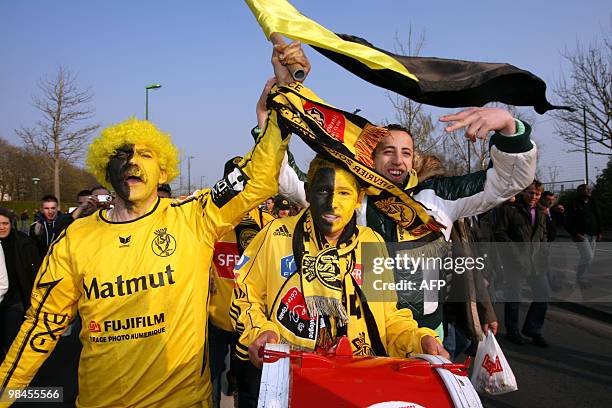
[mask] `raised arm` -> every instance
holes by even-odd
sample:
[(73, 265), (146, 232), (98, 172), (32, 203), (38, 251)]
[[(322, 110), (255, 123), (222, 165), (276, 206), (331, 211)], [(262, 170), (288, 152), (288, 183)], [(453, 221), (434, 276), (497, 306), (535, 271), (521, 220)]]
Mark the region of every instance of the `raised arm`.
[[(507, 111), (497, 108), (472, 108), (453, 115), (442, 117), (441, 122), (454, 122), (445, 129), (450, 132), (460, 129), (466, 129), (466, 138), (473, 140), (477, 138), (485, 139), (490, 132), (495, 132), (490, 139), (490, 148), (491, 166), (484, 174), (480, 174), (471, 182), (476, 182), (481, 187), (476, 190), (459, 188), (456, 184), (469, 183), (469, 178), (449, 178), (446, 184), (454, 184), (442, 186), (445, 183), (438, 183), (438, 187), (443, 186), (446, 193), (441, 193), (431, 188), (421, 189), (415, 197), (417, 199), (426, 199), (439, 209), (440, 222), (450, 227), (457, 219), (480, 214), (500, 204), (524, 189), (534, 180), (536, 167), (537, 151), (535, 143), (530, 139), (531, 128), (526, 124), (513, 118)], [(446, 194), (450, 191), (463, 192), (463, 194)]]
[[(240, 162), (236, 164), (234, 170), (215, 184), (210, 192), (210, 197), (202, 197), (205, 210), (204, 222), (215, 231), (215, 240), (235, 225), (242, 218), (243, 214), (277, 193), (280, 167), (288, 145), (290, 135), (288, 130), (279, 128), (277, 120), (276, 112), (270, 112), (262, 123), (260, 134), (257, 137), (255, 146)], [(286, 65), (300, 63), (308, 74), (310, 65), (298, 42), (294, 42), (290, 44), (275, 45), (272, 54), (272, 64), (274, 69), (276, 82), (282, 84), (292, 80)], [(262, 95), (267, 95), (274, 81), (268, 79)]]

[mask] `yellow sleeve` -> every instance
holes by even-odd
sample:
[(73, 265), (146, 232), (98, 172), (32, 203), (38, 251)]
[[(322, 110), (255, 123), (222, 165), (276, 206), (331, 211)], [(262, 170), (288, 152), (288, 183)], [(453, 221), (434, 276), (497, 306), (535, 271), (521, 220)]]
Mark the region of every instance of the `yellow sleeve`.
[(266, 199), (276, 194), (278, 190), (278, 181), (280, 166), (289, 142), (289, 135), (287, 131), (281, 131), (277, 123), (276, 111), (270, 111), (269, 117), (264, 128), (257, 139), (254, 147), (235, 167), (232, 172), (225, 176), (213, 186), (203, 206), (204, 212), (203, 217), (198, 217), (203, 224), (203, 231), (214, 231), (214, 241), (231, 229), (242, 219), (243, 215)]
[(54, 242), (49, 249), (35, 280), (31, 297), (31, 306), (26, 314), (26, 319), (0, 367), (0, 390), (7, 388), (23, 388), (28, 385), (40, 367), (53, 350), (59, 338), (76, 314), (77, 302), (80, 296), (80, 280), (72, 273), (69, 249), (69, 239), (65, 230)]
[(271, 241), (266, 239), (272, 223), (268, 223), (253, 239), (246, 249), (234, 270), (236, 282), (230, 310), (230, 314), (234, 327), (240, 336), (236, 349), (237, 356), (244, 360), (248, 360), (248, 346), (263, 332), (269, 330), (274, 331), (280, 337), (279, 331), (275, 323), (268, 320), (265, 312), (267, 308), (267, 280), (266, 272), (269, 268), (267, 264), (271, 261), (267, 255), (267, 247)]
[(421, 346), (421, 339), (425, 336), (429, 335), (440, 341), (435, 331), (425, 327), (419, 328), (418, 323), (414, 320), (410, 309), (396, 309), (396, 303), (388, 302), (386, 305), (386, 321), (387, 349), (389, 356), (396, 357), (407, 357), (413, 354), (419, 354), (423, 353)]

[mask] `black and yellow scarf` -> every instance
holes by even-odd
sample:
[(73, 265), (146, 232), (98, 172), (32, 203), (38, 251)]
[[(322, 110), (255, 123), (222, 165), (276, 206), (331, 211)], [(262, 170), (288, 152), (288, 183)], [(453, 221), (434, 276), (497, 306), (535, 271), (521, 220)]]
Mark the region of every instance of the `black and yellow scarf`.
[(380, 140), (388, 134), (388, 130), (373, 125), (360, 116), (340, 110), (324, 103), (309, 89), (297, 82), (285, 86), (273, 88), (268, 100), (268, 107), (277, 111), (279, 127), (296, 134), (314, 150), (328, 159), (341, 165), (357, 177), (365, 185), (369, 196), (376, 196), (374, 203), (379, 210), (396, 222), (406, 240), (418, 239), (433, 232), (439, 232), (442, 226), (427, 214), (425, 207), (411, 197), (412, 191), (417, 184), (416, 172), (411, 172), (406, 189), (401, 188), (374, 170), (372, 152)]
[(329, 244), (325, 239), (314, 227), (310, 212), (306, 210), (296, 225), (293, 236), (293, 251), (298, 270), (287, 279), (279, 293), (270, 314), (270, 319), (278, 324), (282, 342), (291, 344), (295, 349), (314, 350), (318, 347), (327, 349), (341, 336), (346, 335), (352, 343), (355, 355), (386, 355), (386, 349), (382, 342), (377, 323), (364, 295), (354, 278), (352, 273), (361, 258), (360, 233), (354, 217), (346, 227), (335, 246)]

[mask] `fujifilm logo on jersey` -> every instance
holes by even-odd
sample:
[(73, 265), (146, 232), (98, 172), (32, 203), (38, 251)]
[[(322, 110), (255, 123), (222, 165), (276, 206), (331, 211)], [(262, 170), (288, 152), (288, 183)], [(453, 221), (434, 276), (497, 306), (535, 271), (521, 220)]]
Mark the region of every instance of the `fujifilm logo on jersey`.
[(169, 264), (164, 271), (127, 279), (120, 275), (117, 276), (115, 281), (99, 282), (95, 276), (88, 285), (83, 280), (83, 286), (87, 299), (91, 299), (93, 295), (94, 299), (107, 298), (113, 298), (117, 296), (122, 296), (131, 295), (138, 292), (175, 284), (173, 275), (174, 271)]
[(276, 229), (273, 233), (274, 236), (279, 236), (290, 237), (292, 236), (288, 229), (286, 225), (281, 225), (280, 227)]

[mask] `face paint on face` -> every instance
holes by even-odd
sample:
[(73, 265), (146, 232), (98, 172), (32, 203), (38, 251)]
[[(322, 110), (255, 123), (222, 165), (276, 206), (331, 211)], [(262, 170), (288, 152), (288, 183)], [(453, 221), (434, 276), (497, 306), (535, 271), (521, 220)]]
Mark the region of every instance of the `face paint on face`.
[(117, 149), (115, 154), (111, 158), (107, 166), (107, 179), (111, 184), (120, 198), (127, 202), (129, 202), (130, 189), (125, 176), (132, 165), (130, 163), (134, 154), (134, 145), (130, 144), (127, 144)]
[(112, 157), (107, 166), (107, 178), (115, 190), (118, 196), (127, 204), (149, 200), (152, 195), (157, 196), (157, 185), (166, 181), (165, 172), (159, 168), (159, 162), (156, 153), (146, 145), (138, 144), (136, 145), (125, 145), (116, 150), (116, 154)]
[(310, 208), (315, 226), (319, 231), (323, 233), (328, 241), (336, 241), (340, 236), (346, 226), (350, 221), (359, 203), (359, 192), (353, 175), (344, 170), (325, 167), (321, 167), (314, 175), (312, 184), (309, 188), (309, 196)]

